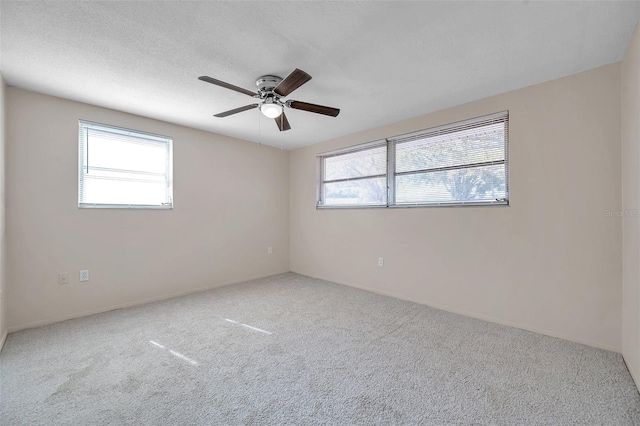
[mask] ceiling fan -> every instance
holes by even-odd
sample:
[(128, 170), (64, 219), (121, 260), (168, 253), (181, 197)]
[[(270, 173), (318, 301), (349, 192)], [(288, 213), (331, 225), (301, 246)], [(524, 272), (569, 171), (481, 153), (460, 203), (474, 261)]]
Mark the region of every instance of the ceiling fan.
[(256, 81), (257, 93), (207, 76), (200, 76), (199, 80), (242, 93), (262, 101), (220, 113), (214, 117), (225, 117), (255, 108), (259, 108), (264, 115), (269, 118), (274, 118), (280, 131), (290, 130), (291, 128), (284, 112), (284, 107), (335, 117), (339, 114), (340, 109), (298, 101), (282, 99), (307, 82), (312, 78), (309, 74), (297, 68), (284, 79), (277, 76), (267, 75), (261, 77)]

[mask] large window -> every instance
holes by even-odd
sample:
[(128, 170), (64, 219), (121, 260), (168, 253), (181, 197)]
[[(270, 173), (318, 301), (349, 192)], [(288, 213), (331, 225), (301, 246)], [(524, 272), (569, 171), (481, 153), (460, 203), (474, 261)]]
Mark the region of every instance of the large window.
[(79, 207), (88, 208), (172, 208), (173, 189), (172, 180), (172, 138), (126, 129), (88, 122), (79, 121)]
[(497, 205), (508, 204), (508, 111), (387, 139), (383, 141), (371, 143), (319, 155), (321, 177), (319, 194), (318, 207), (383, 207), (461, 205)]

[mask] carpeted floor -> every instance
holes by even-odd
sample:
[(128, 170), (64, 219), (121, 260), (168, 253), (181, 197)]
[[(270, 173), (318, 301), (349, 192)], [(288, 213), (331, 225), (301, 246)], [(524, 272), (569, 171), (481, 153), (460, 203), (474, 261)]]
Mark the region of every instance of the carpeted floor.
[(149, 425), (325, 424), (520, 425), (640, 425), (640, 398), (619, 354), (486, 322), (290, 273), (133, 308), (119, 310), (11, 334), (0, 357), (0, 425), (89, 425), (112, 424)]

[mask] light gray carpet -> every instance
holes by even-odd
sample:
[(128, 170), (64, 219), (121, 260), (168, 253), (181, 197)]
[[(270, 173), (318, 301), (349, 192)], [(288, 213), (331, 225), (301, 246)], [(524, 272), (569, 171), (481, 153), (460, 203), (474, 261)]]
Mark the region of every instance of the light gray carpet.
[(79, 425), (114, 424), (149, 425), (323, 424), (524, 425), (640, 425), (640, 398), (619, 354), (486, 322), (290, 273), (135, 308), (114, 311), (9, 335), (4, 351), (0, 355), (1, 390), (0, 421), (1, 425)]

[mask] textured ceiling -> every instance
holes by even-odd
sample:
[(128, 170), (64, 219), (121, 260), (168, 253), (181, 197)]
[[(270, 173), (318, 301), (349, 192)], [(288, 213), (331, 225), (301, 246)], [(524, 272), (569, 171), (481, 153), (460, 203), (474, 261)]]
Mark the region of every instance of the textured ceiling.
[[(9, 85), (289, 149), (337, 137), (615, 62), (621, 59), (640, 15), (640, 2), (162, 2), (0, 2), (0, 69)], [(342, 108), (337, 119), (290, 109), (286, 111), (293, 130), (280, 133), (274, 122), (253, 109), (228, 118), (215, 118), (213, 114), (254, 102), (250, 97), (197, 80), (203, 74), (255, 91), (256, 78), (269, 73), (284, 77), (297, 66), (314, 78), (287, 98)]]

